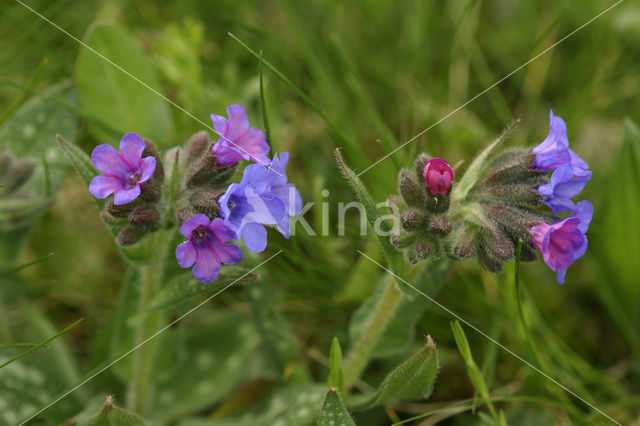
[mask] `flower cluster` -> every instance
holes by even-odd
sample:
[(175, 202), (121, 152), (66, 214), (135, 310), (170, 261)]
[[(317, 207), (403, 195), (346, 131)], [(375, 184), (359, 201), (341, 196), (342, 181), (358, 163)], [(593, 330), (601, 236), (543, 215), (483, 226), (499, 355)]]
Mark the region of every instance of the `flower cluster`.
[[(575, 204), (571, 199), (579, 194), (590, 179), (592, 174), (587, 165), (575, 152), (570, 149), (565, 122), (550, 111), (550, 130), (546, 139), (530, 151), (535, 155), (532, 168), (544, 172), (552, 171), (550, 182), (539, 186), (537, 191), (543, 198), (542, 202), (548, 206), (555, 217), (552, 224), (542, 222), (530, 228), (532, 244), (542, 253), (544, 261), (557, 275), (557, 279), (560, 284), (564, 284), (566, 271), (571, 263), (584, 255), (587, 248), (587, 239), (585, 235), (593, 215), (593, 205), (588, 201), (584, 200)], [(556, 218), (562, 212), (571, 214), (564, 219)]]
[(588, 169), (588, 165), (573, 151), (569, 147), (566, 124), (561, 118), (553, 115), (553, 111), (550, 111), (550, 129), (547, 138), (540, 144), (530, 151), (535, 155), (532, 167), (543, 172), (553, 171), (550, 182), (539, 187), (538, 191), (543, 198), (543, 203), (550, 207), (554, 215), (560, 212), (575, 212), (576, 206), (570, 199), (579, 194), (590, 179), (592, 174)]
[(508, 149), (489, 161), (484, 160), (473, 166), (463, 190), (453, 191), (454, 172), (446, 161), (422, 154), (417, 158), (415, 174), (405, 170), (400, 171), (398, 179), (401, 197), (393, 196), (388, 200), (399, 208), (402, 231), (391, 236), (390, 243), (403, 250), (411, 263), (416, 263), (430, 256), (444, 253), (459, 260), (476, 257), (483, 268), (496, 273), (501, 271), (504, 263), (514, 258), (518, 241), (523, 240), (521, 261), (534, 261), (538, 250), (545, 262), (557, 275), (558, 283), (564, 283), (565, 272), (572, 262), (584, 255), (587, 246), (586, 233), (593, 214), (593, 205), (584, 199), (576, 204), (573, 200), (592, 176), (588, 166), (577, 154), (570, 149), (564, 120), (551, 114), (550, 132), (546, 139), (533, 149), (517, 148)]
[(432, 255), (438, 255), (441, 249), (440, 240), (447, 236), (452, 230), (452, 226), (447, 214), (452, 183), (456, 173), (445, 160), (438, 158), (431, 158), (424, 153), (417, 158), (415, 165), (415, 173), (408, 170), (401, 170), (399, 176), (399, 190), (401, 197), (390, 196), (388, 203), (396, 205), (401, 212), (400, 221), (402, 229), (399, 233), (392, 235), (390, 239), (391, 243), (398, 248), (403, 249), (409, 261), (414, 265)]
[[(214, 281), (218, 275), (222, 264), (234, 264), (242, 261), (242, 250), (230, 241), (243, 239), (246, 247), (253, 252), (262, 252), (267, 247), (267, 232), (265, 225), (274, 227), (288, 239), (290, 217), (297, 215), (302, 207), (301, 197), (293, 184), (288, 183), (285, 171), (289, 158), (289, 153), (274, 154), (273, 159), (268, 158), (269, 147), (263, 132), (249, 126), (245, 109), (238, 104), (227, 107), (228, 118), (212, 114), (213, 127), (220, 138), (213, 144), (205, 132), (194, 135), (183, 150), (167, 154), (180, 159), (178, 172), (182, 174), (178, 199), (170, 201), (176, 204), (176, 217), (181, 233), (187, 240), (176, 248), (176, 256), (179, 266), (192, 269), (192, 273), (198, 281), (206, 283)], [(121, 139), (119, 152), (109, 145), (99, 145), (92, 153), (93, 164), (103, 173), (93, 178), (89, 190), (96, 198), (103, 199), (113, 194), (113, 199), (108, 202), (101, 217), (118, 231), (117, 242), (124, 246), (137, 243), (146, 233), (155, 231), (161, 223), (171, 223), (173, 218), (165, 216), (175, 208), (162, 201), (162, 188), (165, 183), (162, 161), (153, 144), (134, 133), (128, 133)], [(227, 183), (241, 159), (257, 163), (246, 166), (240, 183)]]

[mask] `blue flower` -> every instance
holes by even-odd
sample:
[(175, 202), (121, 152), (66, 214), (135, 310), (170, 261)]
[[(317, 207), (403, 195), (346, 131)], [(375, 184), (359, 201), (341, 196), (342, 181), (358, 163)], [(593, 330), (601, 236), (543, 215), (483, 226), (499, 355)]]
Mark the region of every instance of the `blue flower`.
[(267, 231), (263, 225), (275, 226), (284, 237), (289, 239), (289, 225), (290, 217), (298, 214), (302, 207), (302, 201), (299, 193), (293, 184), (287, 183), (287, 177), (285, 171), (290, 155), (285, 151), (281, 156), (275, 155), (269, 168), (256, 164), (249, 165), (245, 169), (241, 181), (230, 185), (224, 195), (219, 199), (220, 215), (237, 233), (237, 239), (243, 238), (246, 246), (250, 251), (261, 252), (267, 247)]
[(549, 134), (543, 142), (530, 151), (535, 155), (532, 166), (534, 169), (546, 172), (553, 171), (550, 183), (539, 186), (537, 191), (543, 198), (542, 202), (551, 208), (554, 215), (560, 212), (573, 212), (577, 208), (571, 198), (578, 195), (592, 176), (592, 172), (588, 169), (588, 165), (573, 151), (569, 147), (566, 124), (562, 118), (555, 116), (550, 110), (550, 127)]

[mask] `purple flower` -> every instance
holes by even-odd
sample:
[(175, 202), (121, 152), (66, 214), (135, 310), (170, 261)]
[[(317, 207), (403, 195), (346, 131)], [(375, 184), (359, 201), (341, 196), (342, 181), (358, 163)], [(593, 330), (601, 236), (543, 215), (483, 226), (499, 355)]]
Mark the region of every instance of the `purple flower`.
[(212, 221), (204, 214), (197, 214), (189, 219), (181, 226), (180, 231), (188, 240), (176, 247), (176, 257), (179, 265), (183, 268), (187, 268), (193, 266), (192, 273), (197, 280), (204, 283), (208, 283), (215, 280), (221, 268), (221, 263), (232, 264), (240, 262), (243, 256), (242, 251), (234, 244), (224, 244), (235, 238), (235, 231), (228, 226), (222, 219), (217, 218)]
[(569, 199), (579, 194), (592, 176), (592, 172), (588, 170), (588, 164), (569, 148), (566, 125), (562, 118), (554, 116), (550, 110), (550, 130), (546, 139), (530, 151), (535, 154), (532, 167), (541, 171), (552, 171), (551, 182), (538, 187), (538, 192), (543, 198), (543, 203), (550, 207), (554, 215), (560, 212), (573, 212), (577, 206)]
[(557, 280), (560, 284), (564, 284), (566, 271), (572, 262), (583, 256), (587, 248), (587, 239), (585, 235), (593, 215), (593, 206), (589, 201), (583, 200), (578, 203), (572, 215), (551, 225), (543, 222), (530, 228), (532, 238), (531, 242), (542, 254), (545, 262), (549, 268), (557, 274)]
[(140, 195), (141, 188), (144, 184), (154, 173), (156, 166), (156, 160), (152, 157), (141, 158), (146, 145), (141, 137), (134, 133), (127, 133), (122, 137), (118, 152), (111, 145), (105, 144), (97, 146), (93, 151), (91, 157), (93, 163), (103, 174), (99, 175), (92, 179), (89, 188), (90, 194), (102, 200), (114, 192), (114, 204), (119, 205), (130, 203)]
[(568, 145), (567, 130), (565, 122), (562, 118), (554, 116), (552, 109), (550, 112), (550, 128), (549, 133), (545, 140), (530, 151), (536, 155), (533, 164), (534, 168), (541, 171), (551, 171), (571, 161)]
[(287, 183), (287, 177), (285, 171), (290, 155), (285, 151), (280, 158), (276, 154), (270, 167), (266, 168), (259, 164), (253, 164), (246, 167), (241, 181), (230, 185), (225, 193), (219, 200), (220, 214), (230, 226), (236, 230), (238, 238), (243, 237), (246, 247), (252, 252), (262, 252), (267, 246), (267, 231), (263, 225), (274, 225), (285, 238), (289, 238), (289, 225), (290, 217), (298, 214), (302, 207), (302, 201), (299, 193), (293, 184)]
[(271, 162), (267, 155), (270, 148), (262, 131), (249, 126), (245, 109), (239, 105), (232, 105), (226, 108), (229, 119), (213, 114), (210, 115), (216, 132), (220, 137), (212, 149), (212, 153), (216, 156), (217, 162), (222, 165), (233, 165), (237, 163), (241, 160), (252, 160), (265, 166), (270, 164)]

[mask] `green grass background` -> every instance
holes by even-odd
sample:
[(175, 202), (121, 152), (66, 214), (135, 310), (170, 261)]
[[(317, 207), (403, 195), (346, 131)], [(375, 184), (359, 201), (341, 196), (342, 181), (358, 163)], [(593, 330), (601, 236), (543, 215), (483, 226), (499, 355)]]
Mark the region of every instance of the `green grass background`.
[[(346, 330), (350, 315), (382, 277), (382, 271), (356, 253), (357, 248), (380, 258), (374, 238), (357, 236), (357, 217), (350, 217), (346, 236), (337, 236), (336, 205), (355, 198), (335, 166), (333, 151), (338, 146), (353, 169), (361, 171), (608, 7), (613, 2), (427, 1), (177, 1), (52, 1), (28, 1), (29, 5), (80, 39), (95, 21), (115, 21), (135, 38), (157, 72), (160, 91), (209, 125), (209, 113), (222, 114), (227, 104), (244, 104), (254, 125), (261, 123), (258, 61), (227, 34), (231, 31), (270, 62), (317, 104), (324, 118), (271, 72), (264, 70), (273, 151), (292, 153), (288, 173), (306, 201), (317, 201), (307, 218), (318, 232), (321, 226), (320, 203), (330, 202), (330, 236), (298, 236), (287, 241), (274, 234), (264, 258), (282, 248), (285, 252), (264, 268), (300, 353), (296, 361), (307, 365), (310, 376), (321, 383), (326, 378), (326, 357), (332, 337), (339, 336), (345, 351), (350, 346)], [(421, 151), (465, 165), (516, 116), (523, 121), (506, 144), (535, 145), (547, 135), (549, 109), (566, 120), (572, 148), (590, 164), (594, 176), (582, 194), (596, 206), (586, 255), (569, 269), (566, 285), (560, 286), (541, 260), (522, 266), (521, 281), (532, 303), (527, 306), (532, 332), (549, 374), (624, 424), (640, 421), (640, 224), (640, 137), (630, 122), (640, 123), (640, 6), (627, 0), (361, 176), (377, 202), (394, 192), (397, 167), (408, 167)], [(72, 363), (57, 392), (110, 357), (107, 342), (127, 266), (106, 230), (83, 183), (72, 172), (64, 181), (51, 208), (32, 227), (24, 244), (2, 248), (18, 265), (55, 251), (52, 257), (17, 274), (0, 278), (0, 318), (3, 341), (33, 341), (49, 327), (54, 333), (81, 316), (86, 321), (64, 336), (69, 353), (56, 354)], [(0, 15), (0, 111), (6, 121), (24, 101), (63, 81), (74, 80), (80, 45), (14, 1), (6, 0)], [(513, 289), (513, 264), (498, 276), (484, 272), (473, 262), (456, 264), (437, 300), (527, 359), (534, 359), (518, 321)], [(471, 330), (467, 332), (472, 350), (495, 395), (513, 398), (500, 403), (515, 424), (569, 424), (568, 409), (545, 379)], [(431, 399), (396, 408), (403, 419), (473, 397), (474, 392), (451, 334), (448, 314), (433, 306), (419, 321), (416, 333), (433, 335), (440, 351), (441, 370)], [(178, 326), (203, 331), (222, 314), (253, 312), (244, 290), (231, 288)], [(165, 146), (181, 143), (204, 126), (171, 106), (171, 122), (157, 142)], [(97, 139), (91, 129), (96, 123), (79, 110), (76, 143), (88, 152), (99, 143), (118, 141), (117, 128), (111, 141)], [(103, 396), (120, 391), (112, 373), (107, 372), (88, 384), (86, 394)], [(471, 410), (442, 412), (428, 419), (446, 424), (473, 424), (481, 420)], [(364, 379), (376, 384), (401, 357), (374, 361)], [(574, 399), (583, 424), (606, 424), (606, 420)], [(357, 418), (362, 424), (390, 424), (381, 408)], [(236, 383), (201, 415), (215, 411), (242, 383)], [(72, 418), (74, 408), (61, 406), (59, 418)], [(55, 145), (54, 133), (37, 143)]]

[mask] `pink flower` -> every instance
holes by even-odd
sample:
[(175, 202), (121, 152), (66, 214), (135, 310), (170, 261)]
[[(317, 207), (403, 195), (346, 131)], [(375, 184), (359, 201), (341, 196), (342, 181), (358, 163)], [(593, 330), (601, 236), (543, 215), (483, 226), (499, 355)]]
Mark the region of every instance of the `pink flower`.
[(571, 263), (584, 255), (588, 244), (585, 234), (593, 215), (593, 206), (589, 201), (583, 200), (577, 204), (576, 210), (573, 215), (551, 225), (543, 222), (530, 228), (532, 238), (531, 243), (542, 253), (544, 261), (551, 270), (557, 273), (557, 280), (560, 284), (564, 284), (566, 272)]
[(423, 173), (423, 175), (428, 192), (433, 196), (440, 194), (443, 195), (448, 195), (450, 191), (452, 182), (455, 176), (454, 170), (450, 166), (446, 160), (438, 158), (434, 158), (426, 162)]
[(212, 152), (216, 157), (218, 164), (225, 165), (233, 165), (237, 163), (241, 160), (250, 160), (261, 164), (265, 166), (269, 165), (271, 162), (267, 155), (270, 149), (265, 137), (264, 133), (260, 130), (249, 126), (245, 109), (239, 105), (232, 105), (226, 108), (229, 119), (211, 113), (211, 118), (213, 122), (215, 131), (219, 134), (220, 138), (212, 148)]
[(152, 157), (141, 158), (146, 145), (141, 137), (134, 133), (127, 133), (122, 137), (118, 152), (111, 145), (105, 144), (97, 146), (92, 152), (91, 159), (96, 168), (103, 173), (92, 179), (89, 188), (90, 193), (97, 198), (102, 199), (114, 193), (114, 204), (119, 205), (130, 203), (140, 195), (141, 188), (144, 184), (154, 173), (156, 166), (156, 160)]

